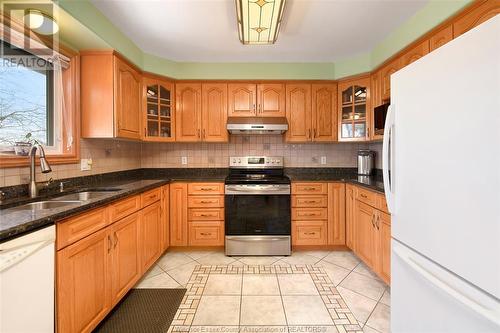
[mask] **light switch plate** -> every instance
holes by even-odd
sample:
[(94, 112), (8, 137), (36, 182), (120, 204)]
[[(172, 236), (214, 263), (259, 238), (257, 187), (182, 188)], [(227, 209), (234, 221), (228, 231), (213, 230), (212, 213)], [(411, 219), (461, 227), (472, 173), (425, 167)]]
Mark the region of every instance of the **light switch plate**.
[(321, 164), (324, 165), (327, 163), (326, 158), (326, 156), (321, 156)]
[(181, 163), (182, 165), (186, 165), (188, 164), (188, 160), (186, 156), (182, 156), (181, 159)]

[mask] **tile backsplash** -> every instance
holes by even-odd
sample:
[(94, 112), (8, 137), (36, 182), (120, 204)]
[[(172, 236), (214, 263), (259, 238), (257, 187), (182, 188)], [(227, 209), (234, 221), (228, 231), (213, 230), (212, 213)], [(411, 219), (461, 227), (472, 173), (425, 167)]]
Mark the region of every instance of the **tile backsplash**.
[[(261, 155), (276, 156), (284, 156), (285, 167), (352, 167), (356, 165), (356, 153), (358, 149), (367, 148), (367, 144), (345, 143), (337, 143), (321, 144), (317, 143), (301, 144), (286, 143), (281, 136), (231, 136), (229, 143), (167, 143), (143, 144), (142, 149), (141, 167), (145, 168), (172, 167), (191, 167), (195, 168), (206, 167), (227, 167), (229, 156)], [(326, 156), (326, 164), (321, 165), (321, 156)], [(181, 163), (183, 157), (187, 157), (187, 166)]]
[[(42, 174), (37, 166), (37, 181), (45, 181), (51, 178), (60, 179), (140, 168), (204, 168), (227, 167), (229, 156), (259, 155), (284, 156), (285, 167), (355, 167), (357, 150), (369, 148), (376, 151), (376, 167), (381, 169), (381, 143), (305, 143), (297, 144), (284, 142), (283, 136), (232, 136), (229, 143), (142, 143), (125, 141), (98, 139), (81, 139), (81, 158), (93, 158), (92, 171), (80, 171), (80, 164), (53, 165), (51, 174)], [(0, 187), (29, 183), (29, 167), (21, 168), (8, 168), (0, 169)], [(321, 164), (321, 156), (326, 156), (326, 164)], [(182, 157), (187, 157), (187, 165), (182, 164)]]

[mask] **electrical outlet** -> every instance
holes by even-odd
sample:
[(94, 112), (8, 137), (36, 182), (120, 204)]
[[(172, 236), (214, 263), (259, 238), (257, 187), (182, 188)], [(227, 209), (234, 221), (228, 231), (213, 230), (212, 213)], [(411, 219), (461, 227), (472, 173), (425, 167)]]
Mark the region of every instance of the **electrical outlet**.
[(81, 171), (90, 171), (92, 168), (92, 164), (93, 162), (91, 158), (87, 159), (81, 159)]
[(186, 156), (182, 156), (181, 159), (181, 164), (183, 165), (187, 165), (188, 163), (188, 158)]
[(321, 164), (324, 165), (327, 163), (326, 156), (321, 156)]

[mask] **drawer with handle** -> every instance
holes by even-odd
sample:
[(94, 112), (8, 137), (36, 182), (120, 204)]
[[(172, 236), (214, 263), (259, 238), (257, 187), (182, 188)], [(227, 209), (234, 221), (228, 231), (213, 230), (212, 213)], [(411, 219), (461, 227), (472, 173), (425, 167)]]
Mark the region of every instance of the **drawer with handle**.
[(218, 194), (224, 194), (224, 184), (222, 183), (189, 183), (188, 186), (188, 195), (197, 195)]
[(378, 200), (377, 198), (378, 194), (360, 187), (359, 186), (355, 192), (356, 194), (356, 199), (369, 205), (373, 207), (377, 207)]
[(306, 194), (304, 195), (323, 194), (327, 194), (328, 192), (328, 188), (327, 183), (292, 183), (292, 194)]
[(190, 222), (189, 225), (189, 246), (220, 246), (224, 245), (224, 222), (204, 222), (200, 223), (196, 222)]
[(158, 188), (151, 190), (141, 194), (141, 203), (142, 207), (145, 207), (161, 199), (161, 188)]
[(293, 208), (292, 211), (292, 220), (326, 220), (328, 215), (327, 212), (327, 208)]
[(325, 245), (327, 242), (326, 221), (307, 222), (309, 221), (294, 221), (292, 224), (292, 245)]
[(56, 241), (57, 251), (105, 227), (109, 224), (108, 210), (104, 206), (103, 208), (99, 208), (62, 221), (58, 222), (56, 226)]
[(206, 208), (208, 209), (200, 208), (190, 208), (188, 211), (188, 220), (191, 221), (223, 221), (224, 219), (224, 209), (222, 208)]
[(328, 197), (325, 195), (314, 196), (300, 195), (293, 195), (292, 198), (292, 207), (327, 207), (328, 201)]
[(110, 216), (111, 222), (114, 222), (137, 211), (141, 208), (141, 197), (139, 195), (121, 200), (118, 202), (110, 205), (109, 209), (110, 211)]
[(189, 196), (188, 199), (188, 207), (191, 208), (213, 208), (224, 207), (224, 196), (220, 195), (214, 195), (212, 196)]

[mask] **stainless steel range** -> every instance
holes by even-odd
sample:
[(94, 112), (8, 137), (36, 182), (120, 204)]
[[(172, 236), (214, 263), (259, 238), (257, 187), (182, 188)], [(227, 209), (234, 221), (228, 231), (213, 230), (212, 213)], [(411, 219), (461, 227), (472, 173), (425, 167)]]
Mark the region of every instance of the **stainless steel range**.
[(244, 157), (230, 157), (230, 173), (225, 181), (225, 255), (291, 255), (291, 200), (290, 179), (283, 174), (283, 157), (246, 156)]

